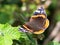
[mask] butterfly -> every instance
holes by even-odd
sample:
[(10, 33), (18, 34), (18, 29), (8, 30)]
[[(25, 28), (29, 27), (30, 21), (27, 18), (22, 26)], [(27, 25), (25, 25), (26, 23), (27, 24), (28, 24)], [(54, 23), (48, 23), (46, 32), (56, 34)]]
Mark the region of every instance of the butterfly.
[(25, 30), (30, 32), (34, 34), (41, 34), (47, 29), (49, 25), (49, 21), (47, 17), (47, 15), (43, 7), (41, 7), (35, 11), (31, 17), (29, 21), (24, 24), (23, 27)]

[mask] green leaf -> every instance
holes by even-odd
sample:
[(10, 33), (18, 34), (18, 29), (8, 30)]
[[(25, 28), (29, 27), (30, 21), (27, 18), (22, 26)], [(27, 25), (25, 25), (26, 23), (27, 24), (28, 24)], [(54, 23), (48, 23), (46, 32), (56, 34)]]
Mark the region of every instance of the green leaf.
[(59, 43), (55, 41), (52, 41), (47, 44), (48, 45), (60, 45), (60, 43)]
[(19, 27), (12, 27), (11, 25), (7, 24), (0, 24), (0, 45), (12, 45), (13, 42), (11, 41), (14, 39), (18, 40), (20, 37), (20, 32), (18, 30)]
[[(26, 33), (21, 33), (20, 41), (22, 42), (22, 45), (37, 45), (36, 41), (38, 41), (32, 37), (32, 34)], [(27, 42), (28, 42), (28, 43), (27, 44)]]
[(34, 4), (30, 4), (29, 7), (31, 9), (36, 9), (36, 5)]
[(0, 45), (12, 45), (13, 42), (12, 41), (9, 35), (8, 36), (6, 35), (4, 36), (0, 36)]
[(0, 23), (7, 23), (10, 19), (9, 15), (5, 13), (0, 12)]
[(13, 14), (14, 16), (13, 12), (14, 13), (16, 9), (16, 5), (4, 5), (4, 7), (1, 7), (0, 10), (0, 23), (3, 24), (7, 23), (12, 24), (13, 24), (14, 20), (15, 21), (13, 17), (14, 17)]
[(60, 21), (60, 11), (57, 11), (55, 14), (54, 19), (57, 21), (55, 22)]
[(52, 5), (55, 7), (57, 4), (57, 0), (52, 0)]

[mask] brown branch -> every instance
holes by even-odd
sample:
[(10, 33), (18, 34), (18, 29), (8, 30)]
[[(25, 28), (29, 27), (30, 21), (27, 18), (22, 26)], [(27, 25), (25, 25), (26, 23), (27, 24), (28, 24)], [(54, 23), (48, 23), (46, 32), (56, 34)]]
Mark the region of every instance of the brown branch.
[(53, 41), (55, 41), (60, 42), (60, 31), (56, 36)]
[[(45, 0), (47, 1), (43, 4), (38, 4), (37, 7), (38, 8), (41, 6), (45, 8), (45, 9), (48, 8), (51, 3), (51, 0)], [(42, 2), (42, 1), (43, 0), (39, 1)]]
[(60, 33), (58, 33), (60, 30), (60, 22), (57, 22), (56, 26), (55, 27), (51, 33), (48, 37), (44, 42), (43, 45), (45, 45), (52, 39), (58, 34)]

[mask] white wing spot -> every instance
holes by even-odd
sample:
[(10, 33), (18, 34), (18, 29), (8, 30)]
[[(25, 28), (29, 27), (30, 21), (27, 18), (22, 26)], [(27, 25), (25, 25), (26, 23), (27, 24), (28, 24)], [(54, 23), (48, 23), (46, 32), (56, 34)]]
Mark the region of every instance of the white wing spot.
[(40, 11), (38, 10), (34, 11), (40, 13)]

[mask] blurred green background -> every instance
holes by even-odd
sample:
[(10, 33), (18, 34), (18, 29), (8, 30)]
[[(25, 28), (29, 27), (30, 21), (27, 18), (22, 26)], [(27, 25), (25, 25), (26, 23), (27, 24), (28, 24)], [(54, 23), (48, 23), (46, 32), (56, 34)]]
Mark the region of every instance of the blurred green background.
[[(0, 45), (60, 45), (59, 43), (60, 41), (59, 36), (60, 38), (60, 0), (0, 0)], [(34, 14), (33, 13), (37, 8), (37, 7), (41, 6), (41, 4), (44, 6), (47, 14), (47, 16), (50, 22), (50, 24), (47, 30), (42, 34), (38, 35), (30, 34), (28, 32), (28, 36), (27, 33), (19, 32), (18, 29), (19, 31), (19, 27), (21, 27), (25, 22), (29, 21), (30, 17)]]

